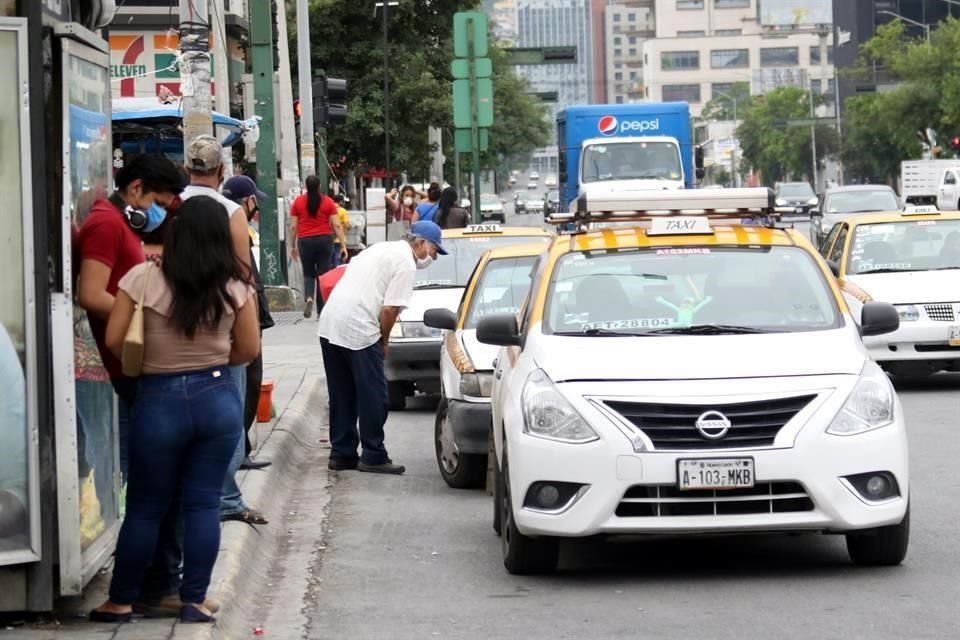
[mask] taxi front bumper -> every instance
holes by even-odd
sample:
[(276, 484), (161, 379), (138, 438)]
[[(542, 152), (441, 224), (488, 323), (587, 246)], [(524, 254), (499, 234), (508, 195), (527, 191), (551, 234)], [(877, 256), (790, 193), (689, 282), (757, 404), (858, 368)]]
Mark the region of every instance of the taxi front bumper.
[[(906, 435), (899, 406), (894, 424), (850, 437), (826, 434), (826, 424), (807, 424), (793, 447), (776, 449), (674, 451), (635, 453), (625, 438), (603, 436), (599, 441), (578, 445), (554, 442), (520, 433), (508, 435), (507, 457), (515, 521), (521, 533), (534, 536), (583, 537), (601, 534), (659, 534), (808, 531), (842, 532), (898, 524), (906, 513), (909, 488)], [(683, 492), (678, 490), (678, 459), (753, 458), (756, 488), (731, 492)], [(565, 482), (583, 486), (572, 500), (549, 513), (529, 506), (528, 492), (536, 482)], [(887, 472), (895, 478), (899, 495), (880, 502), (871, 502), (860, 494), (846, 477), (871, 472)]]
[(468, 454), (488, 454), (489, 436), (491, 417), (491, 408), (489, 403), (473, 402), (450, 399), (448, 403), (448, 414), (455, 441), (460, 452)]
[(949, 343), (951, 327), (960, 327), (960, 318), (953, 321), (935, 321), (922, 319), (917, 321), (901, 322), (899, 330), (889, 334), (863, 338), (864, 343), (873, 359), (880, 363), (891, 362), (949, 360), (960, 361), (960, 346), (951, 346)]

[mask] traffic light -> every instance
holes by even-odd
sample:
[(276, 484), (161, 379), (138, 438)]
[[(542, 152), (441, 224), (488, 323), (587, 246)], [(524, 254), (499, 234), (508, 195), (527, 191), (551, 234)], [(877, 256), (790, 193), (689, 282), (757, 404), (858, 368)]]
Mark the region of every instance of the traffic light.
[(960, 135), (955, 135), (951, 137), (950, 142), (951, 148), (955, 151), (960, 152)]
[(293, 107), (295, 118), (298, 122), (300, 120), (302, 113), (302, 105), (300, 99), (295, 99), (293, 105)]
[(322, 74), (312, 82), (313, 97), (314, 123), (316, 127), (329, 128), (347, 122), (347, 83), (346, 79), (330, 78)]

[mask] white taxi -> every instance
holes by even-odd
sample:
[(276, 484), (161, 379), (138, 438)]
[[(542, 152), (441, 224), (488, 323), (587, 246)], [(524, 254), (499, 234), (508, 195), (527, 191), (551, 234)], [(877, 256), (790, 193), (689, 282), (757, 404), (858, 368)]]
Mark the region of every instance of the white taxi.
[(529, 289), (531, 273), (537, 257), (545, 251), (547, 243), (538, 242), (507, 246), (489, 251), (483, 255), (465, 291), (457, 313), (445, 308), (428, 310), (423, 319), (427, 326), (445, 330), (440, 357), (441, 399), (437, 409), (434, 440), (438, 467), (446, 483), (453, 488), (475, 488), (483, 485), (487, 470), (490, 426), (490, 399), (497, 348), (480, 343), (476, 338), (476, 325), (481, 318), (495, 313), (516, 313)]
[[(559, 539), (622, 534), (696, 534), (754, 532), (816, 532), (845, 534), (851, 561), (861, 565), (897, 564), (905, 557), (909, 535), (909, 484), (907, 439), (901, 405), (888, 378), (868, 356), (860, 337), (893, 332), (900, 322), (895, 309), (887, 303), (865, 303), (856, 322), (825, 263), (801, 232), (767, 226), (759, 221), (774, 208), (774, 197), (767, 189), (732, 189), (724, 191), (651, 193), (620, 201), (578, 202), (577, 213), (566, 214), (583, 230), (590, 221), (634, 219), (638, 226), (579, 231), (556, 239), (539, 262), (528, 298), (520, 313), (482, 317), (476, 331), (479, 341), (500, 347), (491, 400), (496, 474), (494, 528), (501, 533), (504, 564), (511, 573), (546, 572), (557, 566)], [(740, 216), (756, 215), (757, 222), (741, 223)]]
[(443, 308), (454, 310), (458, 307), (465, 288), (482, 254), (491, 248), (539, 240), (545, 243), (552, 237), (551, 233), (542, 229), (519, 227), (508, 227), (487, 223), (443, 231), (443, 243), (449, 254), (433, 262), (428, 268), (417, 271), (411, 305), (402, 311), (391, 335), (389, 352), (385, 360), (385, 374), (388, 382), (389, 402), (391, 410), (400, 410), (405, 407), (407, 398), (417, 391), (434, 395), (440, 391), (440, 369), (441, 331), (424, 325), (424, 314), (428, 309)]
[(821, 249), (838, 278), (845, 298), (855, 314), (866, 301), (881, 300), (894, 304), (900, 314), (900, 328), (895, 332), (863, 339), (872, 357), (894, 376), (925, 376), (941, 371), (960, 372), (960, 212), (939, 212), (933, 207), (914, 207), (901, 212), (861, 215), (845, 219), (832, 227)]

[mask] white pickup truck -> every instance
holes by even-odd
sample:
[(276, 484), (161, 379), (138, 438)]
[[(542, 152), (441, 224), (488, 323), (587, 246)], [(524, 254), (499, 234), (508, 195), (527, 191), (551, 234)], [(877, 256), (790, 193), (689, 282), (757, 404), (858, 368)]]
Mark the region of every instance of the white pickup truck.
[(901, 198), (904, 203), (915, 204), (936, 204), (940, 210), (957, 210), (960, 206), (960, 159), (940, 159), (938, 160), (917, 160), (903, 161), (901, 165)]

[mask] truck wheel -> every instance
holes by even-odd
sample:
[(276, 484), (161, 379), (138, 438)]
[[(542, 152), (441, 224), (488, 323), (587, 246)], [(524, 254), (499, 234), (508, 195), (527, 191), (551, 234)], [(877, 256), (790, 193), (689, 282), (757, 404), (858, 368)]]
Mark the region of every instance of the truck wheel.
[(900, 524), (853, 532), (846, 534), (846, 543), (849, 557), (856, 566), (893, 566), (901, 564), (906, 555), (909, 542), (910, 522), (909, 506)]
[(466, 489), (482, 487), (485, 479), (487, 460), (487, 456), (480, 454), (461, 454), (456, 444), (452, 425), (449, 418), (448, 405), (446, 399), (441, 399), (437, 412), (435, 422), (435, 449), (437, 462), (441, 475), (449, 487), (460, 489)]
[(502, 473), (500, 473), (501, 515), (501, 542), (504, 565), (508, 572), (515, 575), (522, 575), (550, 573), (556, 569), (559, 552), (557, 540), (549, 538), (534, 538), (523, 535), (518, 530), (515, 523), (510, 493), (509, 472), (506, 456), (504, 456)]
[(401, 382), (389, 382), (388, 387), (389, 409), (393, 411), (401, 411), (406, 408), (407, 386)]

